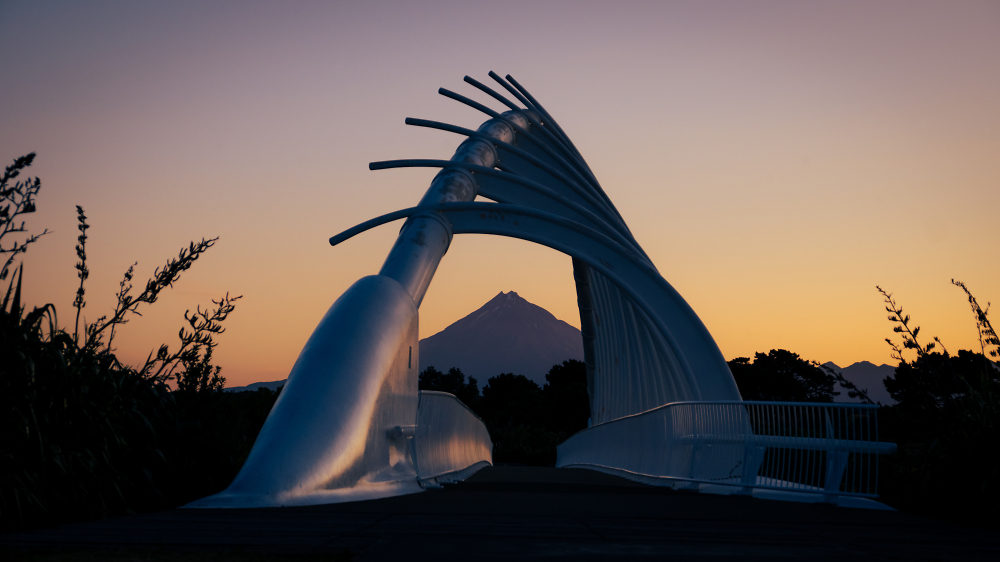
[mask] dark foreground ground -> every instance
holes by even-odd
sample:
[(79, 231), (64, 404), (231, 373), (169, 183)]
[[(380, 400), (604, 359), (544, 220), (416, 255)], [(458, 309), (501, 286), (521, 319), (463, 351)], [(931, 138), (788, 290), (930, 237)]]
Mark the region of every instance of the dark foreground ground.
[(538, 559), (581, 560), (702, 560), (709, 559), (770, 560), (776, 558), (822, 560), (1000, 560), (1000, 534), (953, 526), (898, 512), (855, 509), (668, 490), (639, 484), (589, 470), (518, 467), (486, 468), (464, 482), (412, 495), (365, 502), (279, 509), (216, 510), (185, 509), (71, 525), (19, 535), (0, 535), (0, 558), (7, 560), (287, 560), (519, 560)]

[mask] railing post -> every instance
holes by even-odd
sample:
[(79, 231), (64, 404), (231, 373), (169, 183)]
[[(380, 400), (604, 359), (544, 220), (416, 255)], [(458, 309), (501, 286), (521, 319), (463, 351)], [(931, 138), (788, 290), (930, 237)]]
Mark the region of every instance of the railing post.
[(847, 463), (849, 453), (845, 451), (840, 451), (829, 449), (827, 452), (827, 461), (824, 490), (824, 501), (832, 503), (835, 497), (840, 491), (840, 485)]
[(750, 495), (753, 487), (757, 486), (757, 475), (764, 458), (767, 448), (753, 445), (748, 438), (745, 444), (744, 465), (744, 470), (741, 482), (743, 486), (740, 494)]

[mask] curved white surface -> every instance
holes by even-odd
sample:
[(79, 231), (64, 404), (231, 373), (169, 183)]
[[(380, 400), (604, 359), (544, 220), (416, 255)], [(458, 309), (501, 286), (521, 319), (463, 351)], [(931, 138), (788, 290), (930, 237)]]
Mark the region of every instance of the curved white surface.
[(418, 473), (421, 480), (440, 479), (460, 473), (466, 469), (481, 463), (492, 464), (493, 444), (483, 422), (454, 395), (442, 392), (421, 391), (417, 426), (414, 441)]
[(391, 437), (390, 432), (395, 426), (414, 426), (417, 417), (418, 319), (416, 304), (399, 283), (384, 276), (371, 276), (360, 279), (335, 302), (305, 345), (243, 468), (226, 491), (192, 503), (188, 507), (243, 507), (297, 505), (346, 501), (420, 491), (408, 441)]

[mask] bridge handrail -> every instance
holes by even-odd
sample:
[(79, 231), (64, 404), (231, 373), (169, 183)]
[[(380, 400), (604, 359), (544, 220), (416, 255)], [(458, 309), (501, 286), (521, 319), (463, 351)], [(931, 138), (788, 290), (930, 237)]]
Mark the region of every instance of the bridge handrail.
[(573, 435), (559, 446), (557, 466), (592, 466), (670, 483), (678, 481), (736, 486), (749, 493), (756, 488), (775, 489), (822, 494), (828, 498), (840, 495), (877, 497), (877, 455), (895, 452), (896, 444), (879, 442), (877, 427), (878, 406), (862, 404), (747, 401), (688, 401), (672, 403), (590, 427)]
[(449, 475), (457, 475), (470, 468), (492, 463), (493, 444), (484, 423), (470, 408), (454, 395), (446, 392), (420, 390), (417, 422), (413, 444), (415, 465), (419, 481), (437, 481)]

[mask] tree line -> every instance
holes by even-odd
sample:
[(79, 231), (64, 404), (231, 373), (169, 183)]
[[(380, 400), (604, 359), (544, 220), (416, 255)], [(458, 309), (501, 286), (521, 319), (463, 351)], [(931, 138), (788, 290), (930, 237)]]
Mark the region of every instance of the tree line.
[[(483, 420), (494, 443), (494, 463), (552, 466), (556, 461), (556, 446), (574, 433), (588, 427), (590, 412), (585, 363), (570, 359), (552, 367), (545, 376), (546, 383), (541, 386), (521, 374), (503, 373), (490, 378), (480, 392), (477, 379), (465, 376), (459, 368), (452, 367), (445, 373), (430, 365), (419, 376), (419, 389), (448, 392), (455, 395)], [(744, 400), (758, 400), (829, 402), (840, 393), (835, 390), (839, 376), (802, 359), (798, 355), (784, 350), (771, 350), (768, 354), (757, 353), (754, 359), (738, 358), (728, 362)]]
[(522, 374), (504, 373), (490, 378), (480, 394), (477, 380), (471, 377), (467, 379), (460, 369), (452, 367), (446, 374), (430, 365), (419, 376), (419, 389), (448, 392), (455, 395), (483, 420), (494, 444), (493, 459), (495, 463), (525, 464), (543, 466), (555, 465), (556, 457), (556, 445), (574, 433), (588, 427), (589, 409), (585, 364), (576, 360), (568, 360), (553, 366), (545, 376), (546, 382), (542, 387)]

